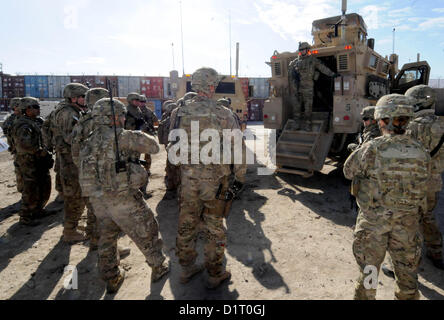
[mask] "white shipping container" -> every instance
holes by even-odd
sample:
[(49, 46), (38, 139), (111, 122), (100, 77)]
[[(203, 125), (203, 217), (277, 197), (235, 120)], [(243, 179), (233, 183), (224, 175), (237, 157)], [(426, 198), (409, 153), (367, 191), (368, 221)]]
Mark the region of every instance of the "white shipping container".
[(3, 98), (3, 94), (2, 87), (3, 87), (2, 82), (2, 77), (0, 77), (0, 98)]
[(48, 76), (48, 80), (49, 98), (62, 98), (63, 96), (63, 91), (65, 86), (71, 82), (70, 77), (68, 76)]
[(131, 92), (135, 92), (140, 93), (140, 77), (126, 76), (118, 76), (118, 82), (119, 96), (121, 97), (125, 97)]

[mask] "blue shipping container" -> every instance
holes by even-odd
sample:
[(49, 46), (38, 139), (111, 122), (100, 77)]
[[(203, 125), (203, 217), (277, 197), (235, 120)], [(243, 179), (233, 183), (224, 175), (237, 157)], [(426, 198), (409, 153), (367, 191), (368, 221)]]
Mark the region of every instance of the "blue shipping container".
[(48, 77), (46, 76), (25, 76), (25, 95), (28, 96), (38, 98), (49, 98), (49, 94)]
[(163, 101), (155, 99), (157, 100), (148, 100), (147, 105), (150, 109), (154, 109), (154, 112), (158, 119), (160, 120), (162, 116), (162, 102)]

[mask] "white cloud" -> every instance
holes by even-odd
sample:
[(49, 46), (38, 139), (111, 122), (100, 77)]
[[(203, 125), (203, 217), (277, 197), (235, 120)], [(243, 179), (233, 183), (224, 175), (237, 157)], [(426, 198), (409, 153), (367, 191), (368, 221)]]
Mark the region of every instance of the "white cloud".
[(392, 10), (389, 11), (388, 14), (389, 17), (401, 17), (410, 16), (412, 13), (412, 8), (410, 7), (406, 7), (404, 8)]
[(368, 5), (368, 6), (363, 7), (359, 12), (362, 16), (367, 25), (367, 26), (369, 30), (376, 29), (382, 27), (382, 22), (385, 20), (380, 18), (381, 15), (380, 12), (385, 12), (388, 8), (388, 7), (372, 5)]
[(338, 8), (332, 4), (331, 0), (315, 0), (309, 1), (297, 0), (293, 1), (277, 0), (264, 0), (255, 3), (260, 19), (285, 40), (289, 38), (296, 41), (307, 41), (311, 42), (311, 26), (313, 21), (325, 17), (340, 15)]
[(443, 13), (444, 13), (444, 8), (435, 8), (431, 10), (434, 12)]
[(430, 29), (432, 28), (436, 29), (437, 28), (444, 28), (444, 17), (439, 17), (437, 18), (431, 18), (419, 24), (419, 29), (424, 30)]

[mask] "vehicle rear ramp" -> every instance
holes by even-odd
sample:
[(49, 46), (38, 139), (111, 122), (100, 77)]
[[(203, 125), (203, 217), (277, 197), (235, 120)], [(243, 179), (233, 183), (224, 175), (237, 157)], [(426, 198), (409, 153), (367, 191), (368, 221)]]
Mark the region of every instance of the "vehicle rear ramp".
[[(278, 140), (276, 148), (276, 158), (277, 172), (296, 174), (300, 175), (304, 177), (309, 177), (313, 175), (314, 171), (321, 171), (329, 151), (334, 135), (331, 129), (329, 131), (329, 120), (328, 116), (320, 114), (313, 117), (312, 124), (312, 131), (299, 130), (297, 125), (299, 120), (288, 120)], [(302, 121), (300, 126), (305, 127)]]

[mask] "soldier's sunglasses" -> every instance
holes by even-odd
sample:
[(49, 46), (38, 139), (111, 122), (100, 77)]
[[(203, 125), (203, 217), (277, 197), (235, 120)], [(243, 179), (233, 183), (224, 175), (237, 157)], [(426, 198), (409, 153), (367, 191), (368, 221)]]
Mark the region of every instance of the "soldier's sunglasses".
[(363, 121), (367, 121), (372, 119), (368, 117), (365, 117), (364, 116)]
[(33, 105), (31, 106), (30, 107), (30, 108), (35, 109), (40, 109), (40, 106), (38, 105)]

